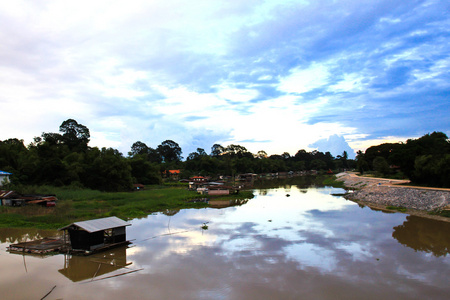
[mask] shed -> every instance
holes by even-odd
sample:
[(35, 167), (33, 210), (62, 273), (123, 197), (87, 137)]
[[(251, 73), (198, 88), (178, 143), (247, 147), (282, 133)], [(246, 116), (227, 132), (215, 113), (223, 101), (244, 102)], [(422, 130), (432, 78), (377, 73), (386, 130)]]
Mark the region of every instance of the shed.
[(116, 217), (106, 217), (108, 218), (103, 218), (85, 221), (76, 222), (61, 228), (58, 230), (64, 230), (64, 235), (66, 239), (66, 231), (67, 231), (70, 239), (71, 249), (75, 251), (79, 250), (86, 251), (92, 251), (124, 244), (129, 243), (126, 239), (126, 226), (132, 225)]

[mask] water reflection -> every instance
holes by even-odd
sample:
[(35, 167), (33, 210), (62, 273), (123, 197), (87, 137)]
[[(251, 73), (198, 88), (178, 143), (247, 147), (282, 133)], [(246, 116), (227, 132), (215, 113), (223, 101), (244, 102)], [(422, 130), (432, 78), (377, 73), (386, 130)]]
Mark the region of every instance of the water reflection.
[(422, 251), (430, 253), (436, 256), (446, 256), (450, 250), (450, 223), (443, 222), (431, 219), (427, 219), (415, 216), (407, 216), (405, 222), (401, 225), (394, 227), (394, 231), (392, 235), (400, 243), (417, 251)]
[(56, 236), (60, 234), (56, 231), (50, 230), (30, 229), (30, 228), (25, 229), (21, 228), (0, 228), (0, 243), (6, 243), (10, 244), (29, 241), (36, 240), (45, 237), (52, 236)]
[(225, 200), (215, 199), (211, 199), (208, 201), (209, 207), (214, 208), (224, 208), (234, 206), (240, 206), (246, 204), (248, 201), (248, 199), (239, 199)]
[[(0, 277), (0, 290), (5, 299), (27, 299), (45, 295), (52, 286), (57, 286), (51, 294), (52, 299), (82, 299), (95, 297), (100, 300), (149, 298), (160, 299), (382, 299), (444, 299), (449, 293), (450, 260), (448, 254), (448, 223), (432, 223), (399, 213), (389, 214), (360, 206), (339, 196), (342, 190), (331, 188), (308, 188), (282, 185), (276, 188), (268, 189), (242, 205), (217, 209), (209, 208), (168, 211), (133, 220), (126, 234), (134, 243), (132, 248), (117, 249), (117, 253), (91, 257), (65, 257), (61, 255), (40, 260), (27, 257), (27, 269), (24, 270), (22, 257), (0, 254), (0, 263), (5, 271)], [(204, 223), (208, 223), (208, 230), (201, 230)]]
[(84, 280), (94, 280), (101, 276), (129, 266), (133, 263), (127, 261), (127, 246), (123, 246), (118, 248), (117, 248), (91, 256), (75, 256), (67, 254), (64, 254), (64, 267), (58, 271), (73, 282), (76, 282)]

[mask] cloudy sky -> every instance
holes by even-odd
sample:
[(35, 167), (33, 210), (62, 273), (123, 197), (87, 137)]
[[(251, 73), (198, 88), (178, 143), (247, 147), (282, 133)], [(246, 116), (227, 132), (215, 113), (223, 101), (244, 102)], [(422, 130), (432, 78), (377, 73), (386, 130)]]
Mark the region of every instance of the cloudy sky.
[(327, 142), (341, 141), (357, 151), (386, 141), (399, 142), (435, 131), (450, 133), (450, 74), (450, 2), (442, 0), (429, 1), (299, 0), (224, 0), (60, 1), (3, 1), (0, 5), (0, 140), (11, 138), (24, 139), (26, 144), (43, 132), (58, 132), (60, 124), (65, 120), (71, 118), (88, 127), (91, 133), (91, 146), (115, 148), (126, 154), (134, 142), (141, 141), (154, 148), (168, 138), (182, 146), (184, 157), (198, 148), (204, 148), (208, 154), (213, 144), (239, 144), (254, 153), (263, 149), (269, 154), (288, 152), (293, 156), (299, 149), (326, 151)]

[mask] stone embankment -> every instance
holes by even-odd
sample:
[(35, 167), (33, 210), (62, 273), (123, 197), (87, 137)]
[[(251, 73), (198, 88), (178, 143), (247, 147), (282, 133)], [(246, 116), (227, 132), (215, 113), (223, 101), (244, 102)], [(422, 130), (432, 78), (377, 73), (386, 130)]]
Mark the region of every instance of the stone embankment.
[(393, 180), (378, 178), (361, 177), (351, 173), (341, 173), (337, 175), (337, 180), (343, 181), (345, 186), (350, 189), (354, 189), (354, 191), (345, 196), (348, 200), (361, 201), (380, 207), (392, 206), (401, 207), (428, 212), (437, 210), (450, 209), (450, 189), (438, 189), (418, 187), (408, 186), (399, 186), (398, 184), (410, 183), (404, 180)]

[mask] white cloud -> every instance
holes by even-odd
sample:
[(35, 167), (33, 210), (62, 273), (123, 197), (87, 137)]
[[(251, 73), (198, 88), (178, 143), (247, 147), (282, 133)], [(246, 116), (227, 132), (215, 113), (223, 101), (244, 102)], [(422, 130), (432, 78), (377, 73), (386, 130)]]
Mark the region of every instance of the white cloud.
[[(365, 138), (374, 134), (373, 123), (384, 127), (380, 136), (397, 136), (393, 124), (409, 124), (410, 132), (448, 130), (448, 105), (437, 103), (425, 117), (430, 124), (426, 127), (418, 118), (424, 114), (419, 111), (402, 118), (403, 107), (428, 107), (413, 105), (422, 99), (438, 102), (448, 87), (448, 38), (445, 34), (448, 21), (441, 16), (440, 2), (418, 9), (402, 3), (381, 2), (376, 9), (351, 3), (311, 2), (291, 0), (249, 1), (132, 1), (82, 1), (75, 2), (47, 1), (6, 1), (0, 9), (1, 24), (0, 33), (0, 108), (2, 119), (0, 140), (13, 137), (28, 141), (44, 132), (56, 132), (63, 120), (73, 118), (90, 128), (92, 135), (91, 145), (118, 147), (125, 153), (134, 141), (141, 140), (153, 147), (167, 138), (190, 145), (203, 137), (207, 142), (240, 143), (252, 151), (264, 150), (269, 153), (295, 152), (321, 138), (336, 134), (355, 137), (349, 140), (353, 148), (363, 147)], [(389, 89), (390, 79), (385, 70), (405, 66), (411, 76), (405, 78), (404, 88)], [(382, 92), (370, 87), (376, 78), (385, 79), (386, 87)], [(418, 90), (423, 94), (416, 100), (405, 97), (405, 93)], [(391, 113), (388, 118), (385, 106), (388, 100)], [(373, 140), (367, 142), (378, 142), (376, 135)]]
[(329, 87), (330, 90), (336, 92), (357, 92), (362, 90), (361, 78), (359, 77), (362, 75), (355, 73), (351, 73), (353, 74), (344, 74), (343, 79), (337, 83)]
[(217, 95), (221, 98), (228, 100), (239, 102), (247, 102), (257, 97), (258, 95), (258, 91), (249, 89), (240, 89), (225, 87), (221, 87), (217, 93)]
[(192, 116), (206, 116), (211, 112), (227, 104), (226, 102), (216, 95), (212, 94), (195, 92), (190, 90), (186, 87), (181, 86), (176, 88), (170, 88), (163, 86), (154, 85), (153, 88), (163, 95), (164, 98), (159, 100), (154, 103), (153, 102), (146, 104), (151, 108), (156, 110), (157, 112), (169, 115), (172, 117), (181, 118)]
[(323, 86), (327, 84), (330, 74), (327, 67), (323, 65), (317, 63), (313, 63), (308, 69), (302, 69), (301, 67), (297, 67), (292, 70), (290, 75), (286, 77), (281, 79), (278, 88), (280, 90), (289, 93), (297, 93), (301, 94)]

